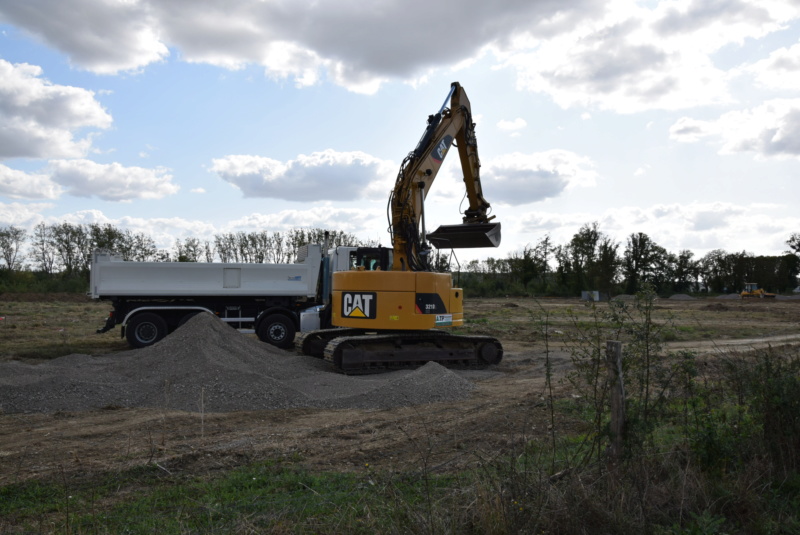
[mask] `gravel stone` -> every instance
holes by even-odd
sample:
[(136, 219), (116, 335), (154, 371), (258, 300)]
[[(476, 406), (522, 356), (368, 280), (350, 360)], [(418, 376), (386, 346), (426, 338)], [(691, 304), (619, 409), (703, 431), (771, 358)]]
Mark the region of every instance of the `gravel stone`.
[(36, 365), (13, 361), (0, 364), (0, 411), (8, 413), (79, 411), (121, 407), (158, 408), (196, 412), (222, 412), (295, 408), (380, 409), (463, 399), (474, 389), (474, 384), (466, 378), (469, 372), (456, 372), (432, 362), (414, 370), (405, 370), (358, 376), (346, 376), (335, 371), (329, 362), (284, 351), (239, 333), (211, 314), (204, 313), (195, 316), (183, 326), (153, 346), (104, 356), (73, 354)]

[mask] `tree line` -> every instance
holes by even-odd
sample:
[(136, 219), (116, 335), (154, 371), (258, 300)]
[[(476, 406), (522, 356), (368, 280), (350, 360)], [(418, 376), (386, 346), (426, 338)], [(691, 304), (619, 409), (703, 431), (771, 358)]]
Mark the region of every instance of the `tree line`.
[(98, 249), (110, 250), (127, 261), (255, 263), (286, 263), (293, 262), (300, 247), (309, 243), (323, 243), (327, 233), (328, 243), (333, 246), (370, 246), (375, 244), (360, 240), (351, 234), (336, 230), (298, 228), (283, 232), (252, 231), (214, 234), (213, 240), (202, 240), (192, 237), (177, 239), (170, 249), (159, 249), (150, 235), (119, 228), (110, 224), (76, 224), (64, 222), (48, 225), (41, 223), (30, 232), (15, 226), (0, 227), (0, 289), (30, 290), (55, 289), (68, 291), (88, 281), (92, 252)]
[[(623, 245), (602, 232), (596, 222), (583, 225), (567, 244), (555, 244), (547, 234), (534, 245), (528, 245), (504, 258), (471, 261), (452, 270), (458, 271), (458, 281), (471, 296), (520, 295), (550, 295), (575, 296), (587, 290), (609, 295), (636, 292), (646, 284), (660, 294), (706, 292), (722, 293), (740, 291), (746, 282), (755, 282), (770, 292), (787, 292), (796, 286), (800, 267), (800, 233), (792, 234), (786, 242), (789, 249), (781, 256), (756, 256), (745, 251), (732, 253), (717, 248), (698, 259), (689, 249), (671, 253), (643, 233), (632, 233)], [(87, 281), (92, 251), (107, 248), (128, 261), (285, 263), (294, 261), (299, 248), (308, 243), (322, 243), (327, 233), (331, 246), (376, 246), (343, 231), (318, 229), (292, 229), (286, 232), (252, 231), (215, 234), (213, 240), (201, 240), (191, 237), (176, 241), (171, 249), (159, 249), (148, 234), (118, 228), (110, 224), (76, 224), (65, 222), (48, 225), (41, 223), (30, 232), (15, 226), (0, 227), (0, 288), (24, 287), (34, 281)], [(450, 271), (453, 267), (445, 254), (437, 255), (435, 266), (438, 271)]]
[(503, 259), (488, 258), (484, 261), (473, 260), (464, 266), (460, 282), (469, 296), (514, 295), (542, 295), (577, 296), (583, 291), (597, 291), (607, 296), (623, 293), (634, 294), (646, 285), (661, 295), (704, 292), (719, 293), (740, 292), (746, 282), (755, 282), (769, 292), (784, 293), (797, 287), (797, 277), (800, 272), (800, 233), (792, 234), (786, 243), (789, 247), (785, 254), (777, 256), (757, 256), (745, 251), (730, 253), (718, 248), (697, 259), (691, 250), (671, 252), (654, 242), (647, 234), (639, 232), (630, 234), (623, 245), (602, 232), (596, 222), (583, 225), (567, 244), (554, 244), (549, 236), (544, 236), (536, 245), (529, 245)]

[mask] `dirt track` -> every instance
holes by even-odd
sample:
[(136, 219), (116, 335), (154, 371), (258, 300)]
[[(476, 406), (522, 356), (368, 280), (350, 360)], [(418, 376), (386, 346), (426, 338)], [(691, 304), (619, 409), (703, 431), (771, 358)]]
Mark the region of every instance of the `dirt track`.
[[(66, 473), (76, 477), (96, 471), (115, 471), (154, 462), (166, 472), (198, 475), (263, 458), (288, 457), (314, 469), (351, 470), (369, 467), (403, 471), (426, 467), (444, 470), (481, 461), (507, 451), (514, 444), (548, 433), (549, 415), (544, 400), (544, 360), (547, 353), (557, 378), (570, 368), (570, 356), (558, 334), (560, 327), (554, 325), (546, 353), (534, 315), (544, 309), (558, 315), (566, 309), (585, 307), (577, 301), (483, 300), (467, 303), (467, 313), (477, 320), (502, 314), (504, 329), (491, 333), (491, 321), (485, 329), (502, 341), (506, 352), (503, 362), (490, 372), (457, 372), (476, 385), (471, 395), (462, 400), (394, 408), (372, 409), (300, 408), (220, 413), (180, 412), (162, 408), (134, 409), (123, 408), (74, 412), (0, 415), (0, 485), (32, 478), (62, 477)], [(659, 301), (659, 313), (681, 315), (686, 325), (713, 326), (719, 338), (705, 338), (705, 329), (698, 339), (670, 342), (674, 348), (716, 351), (731, 345), (745, 349), (765, 343), (777, 344), (800, 339), (800, 302), (749, 303), (727, 302), (720, 308), (717, 301)], [(555, 429), (560, 432), (578, 424), (559, 420)], [(566, 385), (555, 382), (556, 395), (569, 395)], [(735, 334), (752, 334), (738, 339)]]

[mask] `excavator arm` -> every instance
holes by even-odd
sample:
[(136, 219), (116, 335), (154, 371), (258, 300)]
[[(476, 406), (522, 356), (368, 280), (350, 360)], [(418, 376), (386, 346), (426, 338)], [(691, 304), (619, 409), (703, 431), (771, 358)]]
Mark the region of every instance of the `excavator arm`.
[[(494, 216), (489, 216), (490, 204), (484, 199), (480, 179), (480, 163), (470, 103), (465, 91), (458, 82), (454, 82), (446, 99), (437, 113), (429, 116), (426, 128), (415, 149), (409, 153), (401, 165), (389, 203), (390, 229), (394, 251), (393, 270), (428, 271), (427, 256), (430, 250), (427, 241), (440, 248), (497, 247), (500, 242), (500, 223), (490, 223)], [(462, 224), (442, 226), (432, 233), (425, 235), (424, 201), (452, 144), (456, 146), (458, 150), (469, 207), (465, 210)]]
[[(463, 290), (453, 286), (451, 273), (431, 272), (427, 257), (430, 250), (427, 240), (439, 247), (477, 247), (498, 246), (500, 239), (500, 224), (491, 222), (490, 205), (483, 197), (479, 174), (480, 165), (469, 101), (459, 83), (453, 83), (446, 100), (438, 112), (429, 117), (427, 127), (416, 147), (403, 161), (388, 206), (393, 249), (392, 264), (388, 270), (388, 247), (356, 251), (357, 268), (333, 272), (331, 282), (330, 323), (334, 328), (304, 333), (296, 343), (301, 353), (324, 358), (346, 373), (362, 373), (368, 370), (413, 366), (432, 361), (450, 365), (483, 366), (497, 364), (503, 357), (502, 344), (494, 337), (444, 333), (442, 328), (463, 326)], [(424, 201), (451, 145), (458, 147), (469, 206), (465, 211), (462, 224), (445, 226), (426, 236), (424, 216)], [(378, 261), (377, 266), (367, 260), (367, 256)]]

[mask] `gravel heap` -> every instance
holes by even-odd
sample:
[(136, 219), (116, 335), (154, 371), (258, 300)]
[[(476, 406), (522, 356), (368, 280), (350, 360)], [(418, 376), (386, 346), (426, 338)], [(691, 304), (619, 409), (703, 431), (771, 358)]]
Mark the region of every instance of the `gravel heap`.
[(330, 363), (317, 359), (285, 352), (241, 334), (210, 314), (198, 314), (172, 334), (153, 346), (100, 357), (74, 354), (36, 365), (17, 362), (0, 363), (0, 412), (10, 413), (29, 412), (77, 411), (117, 407), (143, 407), (200, 412), (221, 412), (308, 407), (380, 409), (462, 399), (469, 395), (474, 386), (470, 381), (436, 363), (429, 363), (417, 369), (358, 376), (346, 376), (336, 372)]
[(674, 294), (669, 297), (669, 299), (674, 300), (695, 300), (696, 298), (691, 296), (687, 294)]

